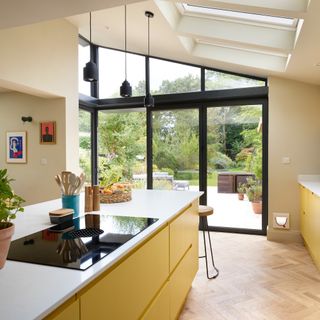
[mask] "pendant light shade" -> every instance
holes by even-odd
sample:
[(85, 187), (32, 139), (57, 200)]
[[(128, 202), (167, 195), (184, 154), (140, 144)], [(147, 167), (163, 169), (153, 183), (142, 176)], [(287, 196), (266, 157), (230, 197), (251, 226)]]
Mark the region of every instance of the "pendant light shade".
[(122, 84), (120, 88), (120, 96), (125, 97), (131, 97), (132, 93), (132, 88), (130, 84), (127, 80), (127, 7), (126, 5), (124, 6), (125, 12), (124, 18), (125, 32), (125, 73), (125, 79)]
[[(98, 69), (96, 63), (93, 62), (90, 53), (90, 60), (83, 69), (83, 80), (89, 82), (94, 82), (98, 80)], [(91, 25), (91, 11), (90, 14), (90, 47), (91, 45), (91, 32), (92, 34)]]
[(152, 95), (148, 92), (145, 97), (144, 100), (144, 106), (147, 107), (154, 107), (154, 99)]
[(149, 11), (145, 11), (145, 15), (148, 19), (148, 39), (147, 43), (148, 47), (148, 54), (147, 73), (148, 78), (146, 82), (146, 95), (144, 99), (144, 106), (148, 108), (149, 107), (154, 107), (154, 99), (150, 93), (150, 70), (149, 65), (150, 47), (150, 18), (151, 18), (155, 17), (153, 13)]
[(132, 94), (132, 87), (131, 87), (129, 82), (126, 80), (124, 80), (120, 88), (120, 95), (123, 97), (130, 97)]
[(89, 61), (83, 69), (83, 77), (84, 81), (93, 82), (98, 80), (98, 70), (97, 66), (94, 62), (90, 61)]

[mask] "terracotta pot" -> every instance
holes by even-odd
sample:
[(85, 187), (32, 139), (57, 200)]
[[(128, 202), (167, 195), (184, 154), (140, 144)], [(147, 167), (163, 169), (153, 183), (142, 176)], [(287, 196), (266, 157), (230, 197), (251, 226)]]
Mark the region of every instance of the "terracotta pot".
[[(14, 230), (14, 225), (11, 223), (0, 223), (0, 269), (2, 269), (6, 261), (10, 245), (12, 234), (13, 236)], [(6, 226), (7, 224), (7, 228)]]
[(262, 212), (262, 201), (258, 201), (260, 202), (252, 202), (252, 207), (255, 214), (261, 214)]
[(238, 200), (244, 200), (244, 194), (242, 193), (238, 193)]

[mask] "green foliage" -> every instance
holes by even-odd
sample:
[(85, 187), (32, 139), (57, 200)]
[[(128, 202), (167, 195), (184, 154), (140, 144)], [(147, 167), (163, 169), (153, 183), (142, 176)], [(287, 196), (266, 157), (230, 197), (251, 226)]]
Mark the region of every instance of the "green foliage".
[(252, 202), (256, 202), (261, 201), (262, 197), (262, 185), (261, 180), (257, 179), (254, 179), (250, 177), (247, 180), (246, 187), (245, 185), (246, 194), (248, 198), (248, 200)]
[(133, 96), (145, 96), (145, 88), (146, 90), (145, 84), (145, 80), (141, 80), (137, 83), (139, 84), (133, 88), (132, 93)]
[(237, 188), (237, 192), (243, 194), (247, 193), (246, 192), (247, 185), (244, 183), (240, 183)]
[(101, 158), (100, 157), (99, 165), (100, 171), (99, 178), (99, 182), (100, 186), (108, 187), (115, 183), (120, 181), (121, 180), (123, 171), (122, 166), (108, 163), (107, 159)]
[(22, 212), (25, 210), (20, 206), (26, 201), (14, 193), (10, 185), (13, 179), (9, 179), (7, 173), (7, 169), (0, 169), (0, 222), (10, 222), (10, 220), (15, 219), (18, 212)]
[(79, 139), (79, 144), (80, 148), (84, 149), (85, 150), (91, 150), (91, 138), (87, 136), (80, 136)]
[(197, 171), (178, 171), (175, 176), (175, 179), (178, 180), (198, 180), (199, 182), (199, 172)]
[(85, 181), (89, 183), (91, 183), (91, 159), (89, 155), (82, 155), (82, 152), (80, 152), (79, 165), (83, 172), (84, 172), (86, 180)]
[(79, 131), (82, 132), (90, 133), (91, 129), (91, 113), (87, 111), (80, 109), (79, 112)]
[[(101, 112), (99, 115), (99, 154), (100, 158), (105, 158), (104, 162), (99, 165), (99, 175), (105, 183), (111, 183), (111, 180), (115, 178), (114, 174), (121, 177), (124, 180), (132, 180), (133, 169), (138, 161), (139, 163), (138, 157), (145, 154), (145, 138), (146, 134), (145, 119), (145, 114), (141, 112), (121, 112), (105, 113)], [(115, 170), (116, 172), (109, 173), (110, 170)], [(109, 172), (104, 172), (106, 170)]]
[(188, 74), (187, 76), (180, 78), (175, 79), (174, 81), (164, 80), (162, 82), (158, 90), (150, 92), (155, 95), (160, 94), (180, 93), (191, 92), (200, 91), (200, 80), (199, 76), (195, 76), (191, 74)]

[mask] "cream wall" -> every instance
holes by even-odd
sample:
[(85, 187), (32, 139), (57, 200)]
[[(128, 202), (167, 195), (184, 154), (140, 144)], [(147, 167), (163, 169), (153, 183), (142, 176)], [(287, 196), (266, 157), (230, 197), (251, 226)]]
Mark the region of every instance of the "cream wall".
[[(40, 97), (61, 98), (54, 101), (46, 101), (45, 106), (41, 107), (35, 98), (26, 98), (27, 102), (34, 101), (36, 106), (32, 111), (38, 110), (33, 116), (38, 121), (42, 116), (50, 121), (58, 115), (59, 145), (50, 149), (47, 145), (50, 154), (57, 147), (59, 152), (54, 155), (56, 168), (79, 172), (78, 157), (79, 153), (78, 142), (78, 30), (68, 22), (62, 19), (12, 29), (0, 30), (0, 41), (1, 45), (0, 56), (0, 87), (6, 88)], [(29, 167), (25, 165), (25, 176), (29, 178), (29, 183), (19, 183), (24, 166), (16, 166), (14, 170), (19, 170), (19, 179), (17, 176), (17, 191), (21, 188), (22, 194), (27, 194), (28, 203), (43, 201), (56, 195), (56, 189), (51, 186), (48, 191), (34, 192), (33, 196), (25, 189), (30, 188), (30, 180), (36, 187), (39, 174), (38, 169), (43, 170), (42, 181), (49, 181), (56, 170), (49, 163), (46, 170), (39, 166), (39, 158), (46, 149), (42, 147), (35, 154)], [(8, 116), (6, 107), (1, 107), (0, 112), (0, 117), (5, 123)], [(20, 100), (24, 96), (19, 96), (19, 106), (24, 107)], [(2, 133), (0, 140), (3, 141), (4, 137)], [(37, 122), (31, 125), (37, 127)], [(32, 103), (29, 103), (30, 109)], [(15, 126), (16, 122), (11, 124)], [(52, 192), (52, 196), (48, 195)]]
[(0, 30), (0, 41), (1, 45), (0, 56), (0, 86), (12, 88), (17, 91), (43, 96), (60, 97), (65, 97), (65, 114), (67, 126), (65, 139), (66, 141), (66, 152), (60, 156), (65, 158), (66, 164), (66, 168), (70, 170), (78, 170), (78, 60), (78, 32), (76, 28), (68, 22), (62, 19), (27, 26), (3, 30)]
[[(13, 185), (15, 192), (26, 200), (26, 205), (42, 201), (58, 198), (60, 195), (58, 187), (54, 180), (54, 176), (59, 172), (65, 168), (65, 158), (60, 156), (65, 153), (65, 102), (63, 98), (50, 99), (46, 99), (14, 92), (0, 94), (0, 114), (5, 116), (0, 116), (0, 167), (8, 169), (10, 177), (15, 179)], [(27, 164), (12, 164), (6, 163), (6, 131), (27, 131)], [(49, 120), (56, 121), (57, 136), (56, 137), (56, 144), (50, 145), (41, 145), (39, 137), (39, 122)], [(21, 116), (32, 116), (33, 120), (31, 123), (26, 122), (22, 123)], [(40, 164), (44, 158), (48, 164)]]
[[(269, 80), (269, 219), (268, 240), (293, 241), (300, 241), (299, 200), (299, 191), (296, 177), (300, 174), (320, 174), (320, 87), (299, 82), (274, 77), (270, 77)], [(272, 212), (290, 212), (290, 231), (273, 229), (272, 226)], [(292, 163), (288, 164), (281, 164), (282, 157), (290, 157)]]

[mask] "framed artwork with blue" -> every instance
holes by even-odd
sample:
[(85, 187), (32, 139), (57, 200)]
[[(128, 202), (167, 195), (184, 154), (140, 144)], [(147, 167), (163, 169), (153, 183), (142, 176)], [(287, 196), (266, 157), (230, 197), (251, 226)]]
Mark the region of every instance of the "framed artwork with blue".
[(7, 132), (6, 141), (6, 157), (7, 163), (26, 163), (27, 161), (27, 133), (24, 131), (20, 132)]

